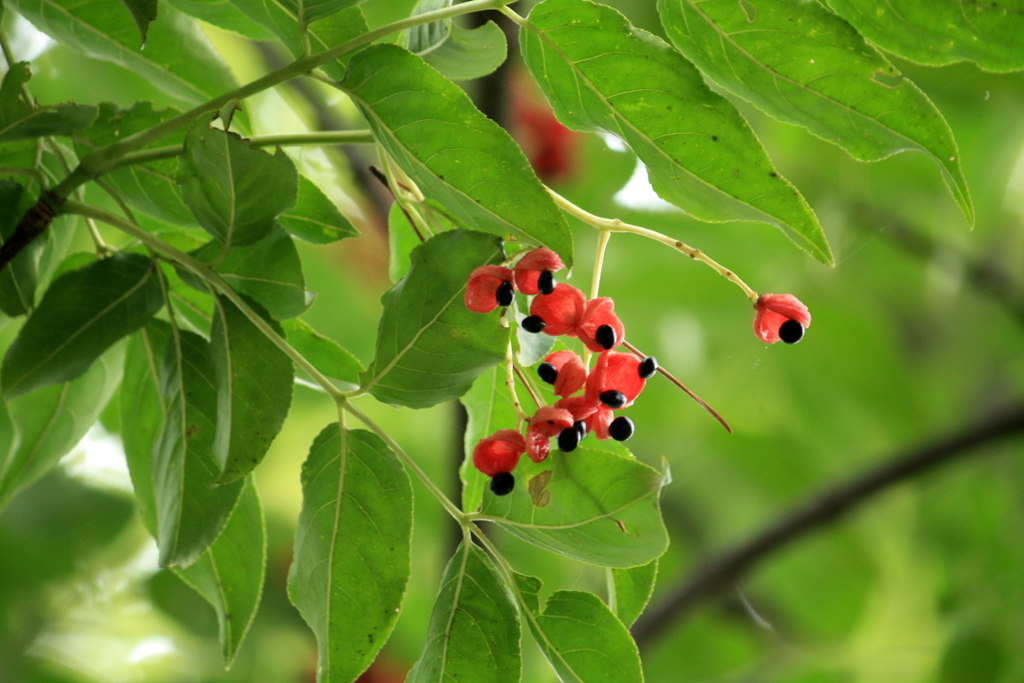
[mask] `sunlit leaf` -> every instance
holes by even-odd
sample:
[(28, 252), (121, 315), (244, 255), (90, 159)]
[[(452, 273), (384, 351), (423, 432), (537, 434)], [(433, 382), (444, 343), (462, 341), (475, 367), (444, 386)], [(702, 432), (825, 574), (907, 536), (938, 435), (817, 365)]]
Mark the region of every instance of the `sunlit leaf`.
[(183, 12), (203, 21), (223, 29), (237, 33), (253, 40), (271, 40), (275, 37), (266, 29), (250, 19), (229, 0), (164, 0)]
[(489, 479), (472, 465), (472, 453), (478, 442), (499, 430), (515, 427), (516, 415), (506, 381), (505, 365), (499, 364), (481, 373), (470, 388), (460, 399), (467, 412), (468, 421), (464, 437), (465, 457), (460, 467), (460, 476), (462, 483), (462, 509), (469, 512), (480, 510)]
[(145, 51), (138, 50), (138, 33), (131, 17), (126, 12), (115, 10), (107, 0), (5, 0), (42, 31), (62, 44), (85, 55), (117, 64), (137, 74), (167, 94), (184, 103), (199, 104), (236, 87), (229, 70), (194, 20), (165, 4), (160, 9), (159, 29), (149, 34)]
[(965, 60), (975, 62), (983, 69), (999, 72), (1024, 70), (1024, 6), (1019, 1), (1001, 2), (946, 2), (942, 0), (890, 0), (883, 4), (861, 0), (827, 0), (827, 4), (838, 14), (855, 26), (868, 40), (883, 49), (918, 63), (934, 66), (942, 66)]
[(631, 626), (643, 611), (651, 597), (658, 572), (658, 559), (647, 564), (630, 568), (615, 568), (610, 570), (612, 577), (613, 600), (609, 607), (627, 628)]
[(145, 49), (149, 25), (157, 16), (157, 0), (120, 0), (121, 4), (129, 11), (138, 28), (141, 40), (140, 49)]
[[(504, 62), (507, 52), (507, 43), (503, 30), (491, 20), (471, 30), (461, 27), (449, 19), (414, 26), (406, 32), (406, 48), (424, 58), (427, 63), (452, 80), (465, 80), (477, 78), (490, 74)], [(451, 0), (419, 0), (413, 11), (413, 15), (434, 11), (451, 5)]]
[(318, 435), (302, 468), (303, 505), (296, 536), (294, 560), (288, 578), (289, 597), (316, 635), (319, 648), (318, 681), (352, 681), (370, 665), (397, 621), (410, 571), (410, 543), (412, 520), (412, 490), (407, 474), (393, 452), (374, 434), (357, 430), (340, 432), (337, 424), (331, 424)]
[(295, 207), (281, 214), (278, 220), (281, 227), (294, 236), (314, 244), (329, 244), (348, 237), (358, 236), (359, 232), (354, 228), (349, 220), (338, 210), (336, 205), (314, 183), (303, 176), (299, 176)]
[(624, 140), (646, 165), (652, 185), (659, 195), (701, 220), (717, 222), (743, 220), (759, 221), (778, 227), (799, 246), (824, 263), (833, 262), (821, 225), (796, 189), (777, 173), (758, 139), (732, 104), (707, 86), (698, 71), (662, 40), (632, 26), (614, 9), (584, 0), (547, 0), (532, 9), (529, 22), (520, 33), (525, 61), (562, 123), (573, 129), (606, 131)]
[(243, 481), (215, 486), (221, 471), (212, 451), (217, 419), (217, 395), (216, 380), (209, 359), (209, 344), (195, 333), (182, 331), (167, 344), (161, 368), (160, 392), (166, 412), (163, 427), (153, 451), (151, 464), (157, 515), (157, 540), (160, 552), (160, 566), (188, 566), (199, 557), (220, 533), (240, 494)]
[(483, 233), (458, 230), (440, 233), (413, 250), (408, 274), (384, 294), (384, 309), (379, 325), (375, 359), (362, 377), (363, 388), (382, 401), (420, 409), (460, 396), (468, 390), (477, 375), (503, 359), (507, 334), (493, 315), (483, 315), (469, 311), (464, 304), (464, 292), (470, 272), (480, 265), (499, 262), (502, 257), (500, 239)]
[(388, 223), (389, 251), (389, 277), (392, 282), (398, 282), (408, 272), (410, 265), (410, 254), (422, 241), (398, 202), (394, 202), (389, 210)]
[(664, 478), (660, 473), (630, 457), (582, 446), (567, 454), (555, 449), (546, 460), (537, 464), (523, 457), (514, 473), (516, 481), (514, 490), (505, 497), (484, 493), (482, 512), (486, 519), (497, 522), (506, 530), (534, 544), (590, 563), (612, 567), (627, 567), (645, 564), (660, 556), (667, 546), (667, 534), (659, 511), (659, 497)]
[(116, 341), (143, 325), (164, 304), (153, 261), (143, 255), (122, 252), (66, 274), (52, 284), (7, 351), (2, 366), (3, 394), (9, 399), (32, 390), (73, 379), (86, 371), (93, 361)]
[(89, 125), (95, 120), (97, 113), (96, 107), (71, 103), (30, 107), (21, 99), (23, 85), (30, 79), (29, 62), (19, 62), (7, 71), (0, 86), (0, 142), (58, 135), (68, 135)]
[(97, 420), (121, 381), (125, 348), (123, 344), (116, 344), (98, 358), (86, 372), (75, 380), (46, 388), (6, 402), (6, 408), (14, 424), (18, 437), (14, 448), (0, 465), (0, 511), (16, 493), (36, 480), (55, 466), (82, 438)]
[(480, 112), (463, 90), (426, 65), (422, 59), (395, 45), (383, 44), (366, 48), (353, 57), (343, 85), (364, 114), (377, 140), (429, 198), (435, 199), (469, 227), (501, 235), (512, 234), (557, 251), (568, 266), (572, 264), (572, 236), (562, 215), (537, 179), (522, 152), (508, 134)]
[(237, 504), (219, 536), (194, 564), (186, 568), (174, 568), (175, 573), (191, 586), (211, 604), (217, 615), (221, 645), (226, 666), (230, 667), (244, 638), (253, 622), (262, 595), (267, 559), (266, 533), (262, 510), (257, 492), (249, 479), (245, 484)]
[(191, 126), (185, 139), (178, 180), (186, 203), (201, 226), (228, 247), (251, 245), (267, 235), (280, 214), (294, 206), (297, 193), (297, 173), (291, 161), (279, 148), (274, 155), (249, 147), (249, 142), (234, 133), (210, 127), (206, 118), (201, 118)]
[(838, 145), (860, 161), (875, 161), (905, 150), (921, 151), (933, 159), (969, 223), (974, 223), (973, 207), (960, 164), (959, 152), (948, 124), (927, 96), (860, 36), (850, 25), (815, 2), (796, 3), (785, 0), (759, 0), (743, 3), (727, 0), (710, 0), (697, 4), (689, 0), (659, 0), (659, 9), (669, 37), (680, 51), (716, 83), (760, 107), (775, 118), (804, 127), (816, 135)]
[(353, 390), (357, 388), (359, 373), (364, 370), (362, 363), (350, 352), (332, 339), (316, 332), (310, 325), (300, 318), (294, 318), (281, 323), (289, 344), (328, 378), (342, 384), (342, 390)]
[(519, 645), (520, 637), (520, 622), (511, 594), (487, 555), (472, 543), (463, 542), (446, 568), (432, 614), (425, 647), (418, 661), (406, 678), (407, 683), (441, 683), (447, 680), (503, 683), (520, 680), (521, 658)]
[(540, 648), (562, 681), (585, 683), (640, 683), (643, 678), (637, 647), (625, 627), (595, 594), (582, 591), (556, 591), (549, 599), (542, 613), (528, 616), (526, 620)]

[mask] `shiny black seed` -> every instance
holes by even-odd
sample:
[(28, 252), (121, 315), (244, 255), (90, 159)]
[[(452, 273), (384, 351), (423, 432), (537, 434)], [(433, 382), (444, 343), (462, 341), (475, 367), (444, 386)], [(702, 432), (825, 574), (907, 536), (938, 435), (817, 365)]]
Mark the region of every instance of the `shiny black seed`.
[(513, 490), (515, 482), (512, 472), (503, 472), (497, 474), (491, 479), (490, 488), (493, 493), (500, 496), (506, 495)]
[(531, 315), (524, 318), (521, 324), (522, 328), (528, 332), (533, 333), (539, 333), (545, 328), (546, 324), (543, 319), (538, 316)]
[(584, 421), (576, 421), (573, 426), (579, 433), (579, 440), (582, 441), (588, 433), (587, 426)]
[(553, 385), (557, 380), (558, 372), (554, 365), (548, 362), (544, 362), (538, 366), (537, 371), (539, 378), (546, 383)]
[(496, 294), (496, 299), (499, 306), (508, 306), (512, 303), (514, 296), (514, 288), (511, 281), (506, 280), (501, 283), (497, 289)]
[(625, 416), (621, 416), (614, 419), (610, 424), (608, 430), (609, 435), (615, 440), (620, 441), (627, 441), (634, 433), (634, 424), (630, 418)]
[(658, 364), (654, 357), (645, 357), (640, 363), (638, 367), (638, 373), (641, 378), (646, 380), (652, 377), (657, 372)]
[(780, 326), (779, 331), (780, 340), (788, 344), (794, 344), (800, 341), (804, 334), (804, 328), (800, 323), (793, 319), (789, 319)]
[(627, 400), (626, 396), (622, 392), (615, 390), (603, 391), (599, 396), (599, 400), (607, 407), (613, 409), (617, 409), (622, 407), (626, 404)]
[(553, 292), (557, 284), (554, 279), (552, 271), (543, 271), (538, 278), (538, 288), (541, 294), (547, 295)]
[(580, 432), (574, 427), (569, 427), (562, 430), (559, 435), (557, 441), (559, 449), (564, 452), (570, 452), (576, 449), (580, 440)]
[(605, 324), (598, 327), (595, 334), (595, 340), (600, 346), (606, 350), (612, 349), (617, 344), (617, 335), (614, 329), (609, 325)]

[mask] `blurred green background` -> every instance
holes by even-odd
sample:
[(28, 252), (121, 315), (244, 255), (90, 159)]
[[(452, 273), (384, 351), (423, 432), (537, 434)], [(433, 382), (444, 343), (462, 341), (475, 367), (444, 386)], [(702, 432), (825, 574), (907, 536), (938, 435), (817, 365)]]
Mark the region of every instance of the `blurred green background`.
[[(732, 435), (671, 384), (657, 377), (629, 413), (638, 429), (628, 446), (643, 462), (672, 469), (662, 505), (673, 543), (662, 561), (653, 603), (671, 591), (701, 560), (739, 544), (789, 509), (875, 464), (962, 430), (1023, 399), (1024, 391), (1024, 75), (988, 75), (969, 65), (925, 69), (894, 60), (937, 104), (956, 135), (978, 222), (971, 232), (934, 167), (923, 155), (903, 154), (875, 164), (856, 163), (837, 148), (739, 103), (781, 172), (797, 186), (817, 213), (836, 254), (835, 270), (813, 262), (772, 228), (758, 224), (703, 225), (652, 201), (642, 181), (622, 191), (636, 170), (634, 157), (589, 134), (573, 137), (571, 172), (554, 187), (588, 211), (656, 229), (702, 249), (760, 291), (794, 293), (811, 308), (814, 324), (799, 346), (766, 346), (753, 337), (751, 305), (737, 288), (701, 265), (641, 237), (615, 235), (609, 249), (600, 293), (613, 297), (633, 343), (657, 359), (731, 422)], [(1024, 472), (1021, 440), (1006, 439), (869, 500), (852, 514), (770, 556), (737, 588), (698, 605), (641, 648), (650, 682), (921, 683), (1019, 683), (1024, 681)], [(0, 517), (0, 681), (314, 681), (315, 643), (284, 592), (300, 498), (298, 472), (314, 436), (333, 418), (333, 404), (308, 389), (296, 387), (292, 414), (256, 476), (269, 532), (269, 568), (261, 610), (231, 672), (223, 671), (213, 611), (174, 575), (156, 569), (156, 550), (135, 513), (117, 442), (99, 430), (55, 472), (25, 492)], [(301, 244), (308, 289), (320, 295), (305, 317), (365, 361), (371, 358), (381, 295), (389, 286), (385, 205), (360, 183), (371, 156), (288, 150), (302, 167), (338, 190), (334, 197), (364, 235), (323, 249)], [(420, 651), (440, 573), (456, 541), (451, 522), (422, 487), (417, 489), (413, 576), (399, 626), (365, 681), (400, 681)], [(131, 73), (51, 45), (33, 60), (32, 94), (43, 102), (172, 102)], [(459, 410), (450, 404), (419, 412), (384, 407), (365, 397), (361, 405), (453, 496), (461, 442)], [(500, 534), (496, 539), (518, 570), (543, 577), (547, 588), (605, 589), (604, 571), (557, 557)], [(298, 90), (286, 86), (248, 102), (254, 133), (305, 131), (320, 116)], [(243, 82), (265, 72), (268, 51), (211, 27), (209, 35)], [(488, 89), (505, 90), (511, 102), (532, 96), (526, 81), (505, 73), (465, 86), (483, 101)], [(593, 229), (576, 224), (578, 264), (569, 281), (586, 290), (595, 243)], [(363, 5), (371, 27), (407, 14), (411, 0), (370, 0)], [(641, 27), (659, 33), (654, 3), (647, 0), (610, 1)], [(3, 25), (20, 56), (32, 49), (30, 30), (9, 11)], [(554, 680), (535, 647), (527, 641), (524, 681)], [(332, 121), (360, 128), (350, 107), (328, 93)], [(999, 297), (979, 286), (978, 268), (999, 276)]]

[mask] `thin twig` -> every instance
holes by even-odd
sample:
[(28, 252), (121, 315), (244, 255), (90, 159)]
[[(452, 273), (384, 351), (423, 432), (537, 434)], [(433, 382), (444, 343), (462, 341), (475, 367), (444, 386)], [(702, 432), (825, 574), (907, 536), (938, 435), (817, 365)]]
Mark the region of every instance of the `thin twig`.
[(905, 454), (899, 454), (815, 497), (779, 519), (737, 546), (705, 562), (669, 592), (668, 596), (639, 619), (631, 631), (641, 647), (649, 644), (698, 604), (734, 586), (761, 561), (784, 547), (833, 521), (888, 488), (918, 476), (958, 458), (977, 452), (978, 447), (1024, 431), (1024, 403), (974, 426)]

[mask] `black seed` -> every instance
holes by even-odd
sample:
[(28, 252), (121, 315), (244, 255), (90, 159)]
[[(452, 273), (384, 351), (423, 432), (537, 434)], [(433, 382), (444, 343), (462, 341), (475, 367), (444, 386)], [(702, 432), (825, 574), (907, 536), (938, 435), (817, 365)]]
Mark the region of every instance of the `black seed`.
[(609, 408), (613, 409), (617, 409), (622, 407), (626, 404), (627, 400), (626, 396), (622, 392), (615, 390), (609, 390), (601, 393), (599, 396), (600, 401)]
[(546, 324), (543, 319), (538, 316), (531, 315), (524, 318), (521, 324), (522, 328), (528, 332), (533, 333), (539, 333), (545, 328)]
[(646, 380), (652, 377), (657, 372), (658, 364), (654, 357), (645, 357), (640, 363), (638, 367), (638, 373), (641, 378)]
[(627, 441), (634, 433), (634, 424), (630, 418), (625, 416), (621, 416), (614, 419), (610, 424), (608, 430), (609, 434), (614, 440), (621, 441)]
[(576, 421), (573, 426), (579, 433), (579, 440), (582, 441), (588, 433), (587, 426), (584, 421)]
[(514, 296), (514, 288), (511, 281), (506, 280), (502, 282), (497, 289), (496, 294), (496, 299), (499, 306), (508, 306), (512, 303)]
[(546, 362), (537, 367), (537, 371), (539, 378), (546, 383), (553, 385), (557, 380), (558, 372), (553, 364)]
[(788, 344), (794, 344), (800, 341), (804, 334), (804, 328), (800, 323), (793, 319), (789, 319), (780, 326), (779, 331), (780, 340)]
[(595, 334), (595, 340), (600, 346), (606, 350), (612, 349), (617, 344), (617, 335), (614, 329), (610, 325), (606, 324), (598, 327)]
[(500, 496), (506, 495), (513, 490), (515, 481), (512, 472), (503, 472), (495, 475), (491, 481), (490, 488), (493, 493)]
[(555, 289), (557, 283), (555, 281), (552, 272), (548, 271), (543, 271), (538, 278), (538, 288), (541, 294), (547, 295), (552, 293)]
[(576, 449), (580, 440), (580, 435), (578, 430), (574, 427), (569, 427), (562, 430), (559, 435), (557, 441), (559, 449), (564, 452), (570, 452)]

